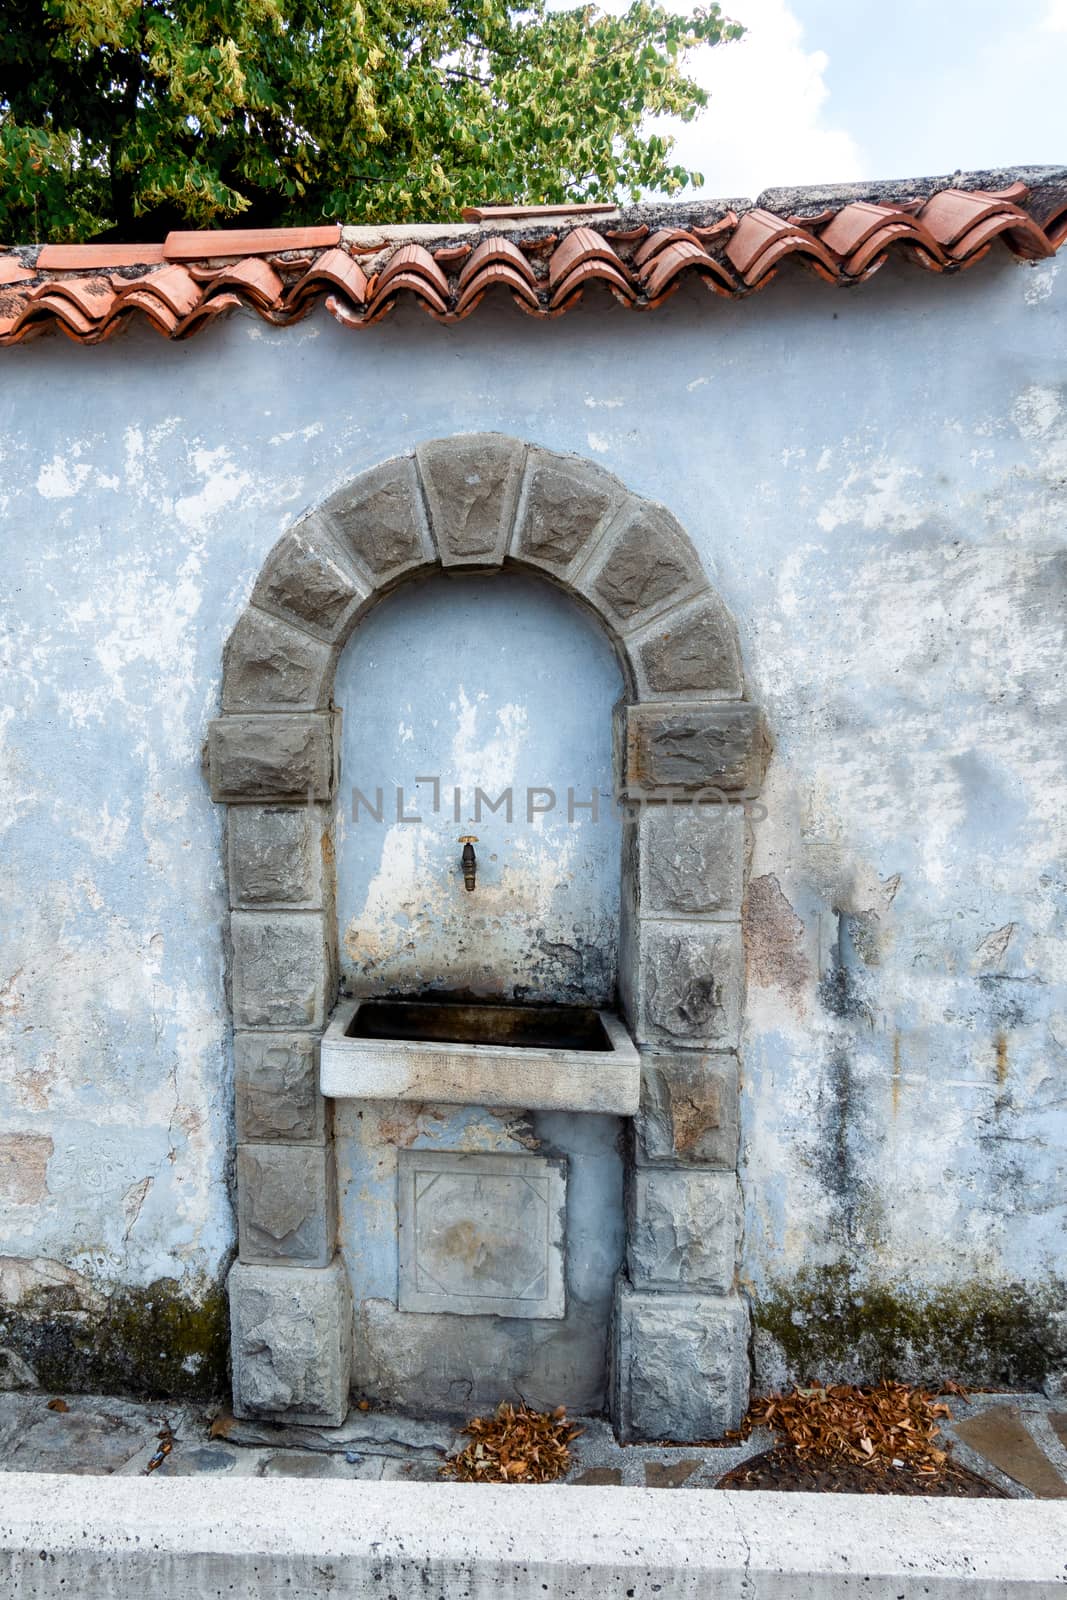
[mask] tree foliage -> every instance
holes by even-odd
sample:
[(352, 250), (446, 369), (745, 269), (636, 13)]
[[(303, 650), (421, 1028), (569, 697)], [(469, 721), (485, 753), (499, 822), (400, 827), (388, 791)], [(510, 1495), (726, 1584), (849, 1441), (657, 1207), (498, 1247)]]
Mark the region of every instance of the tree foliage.
[(437, 220), (455, 217), (463, 204), (603, 200), (655, 190), (674, 192), (695, 176), (672, 161), (672, 140), (647, 128), (648, 119), (664, 113), (691, 120), (707, 98), (684, 70), (688, 51), (741, 35), (714, 4), (677, 16), (652, 0), (634, 0), (621, 16), (604, 15), (591, 4), (560, 12), (543, 0), (527, 0), (519, 10), (505, 0), (0, 0), (0, 238), (154, 237), (169, 226), (267, 225), (328, 220)]

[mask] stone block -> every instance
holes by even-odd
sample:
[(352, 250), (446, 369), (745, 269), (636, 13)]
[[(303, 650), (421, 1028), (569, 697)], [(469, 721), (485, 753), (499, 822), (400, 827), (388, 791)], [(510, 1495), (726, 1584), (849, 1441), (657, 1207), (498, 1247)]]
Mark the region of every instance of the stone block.
[(323, 918), (317, 913), (264, 913), (235, 911), (231, 914), (233, 1015), (237, 1028), (319, 1029), (324, 1024), (330, 973)]
[(620, 969), (620, 990), (631, 1027), (638, 1044), (667, 1043), (685, 1048), (733, 1050), (738, 1047), (743, 993), (743, 960), (740, 924), (728, 923), (665, 922), (643, 919), (638, 923), (629, 917), (623, 918)]
[(285, 621), (251, 606), (243, 613), (230, 636), (224, 655), (222, 706), (227, 712), (316, 710), (329, 703), (333, 679), (333, 654), (330, 646)]
[(497, 434), (474, 434), (425, 443), (416, 450), (432, 526), (443, 566), (470, 564), (500, 566), (508, 545), (527, 449), (518, 441)]
[(635, 1288), (658, 1287), (726, 1294), (733, 1288), (739, 1237), (739, 1199), (735, 1173), (637, 1169), (630, 1177), (627, 1262), (630, 1279)]
[(399, 1299), (400, 1310), (547, 1319), (564, 1317), (564, 1249), (566, 1163), (537, 1156), (489, 1155), (407, 1150), (398, 1154), (400, 1244)]
[(264, 1264), (277, 1262), (324, 1267), (332, 1260), (336, 1242), (336, 1217), (332, 1151), (324, 1147), (305, 1145), (257, 1144), (237, 1146), (239, 1252), (241, 1261)]
[(682, 1442), (722, 1438), (727, 1431), (737, 1428), (747, 1408), (749, 1393), (749, 1319), (747, 1307), (739, 1297), (659, 1293), (636, 1290), (622, 1274), (617, 1284), (613, 1336), (613, 1396), (616, 1432), (623, 1442), (667, 1439)]
[(208, 753), (212, 798), (223, 803), (259, 800), (327, 800), (331, 796), (334, 778), (331, 715), (313, 713), (304, 715), (227, 716), (214, 720), (209, 726)]
[(740, 699), (744, 693), (740, 654), (733, 622), (719, 597), (710, 591), (696, 601), (667, 613), (629, 642), (629, 652), (634, 665), (640, 699)]
[(602, 469), (580, 459), (534, 449), (529, 454), (512, 543), (512, 553), (515, 558), (559, 575), (582, 563), (628, 497), (622, 483)]
[(237, 1032), (234, 1037), (236, 1120), (238, 1142), (322, 1143), (325, 1137), (326, 1103), (319, 1091), (317, 1077), (318, 1036), (298, 1033), (261, 1033)]
[(229, 884), (231, 905), (236, 908), (278, 906), (317, 910), (323, 905), (323, 840), (328, 828), (327, 812), (317, 807), (297, 808), (246, 806), (233, 808), (228, 816)]
[(406, 456), (392, 459), (364, 473), (328, 499), (322, 507), (343, 548), (352, 552), (378, 585), (393, 581), (407, 571), (432, 564), (436, 558), (429, 532), (414, 457)]
[(369, 592), (368, 586), (349, 569), (327, 533), (324, 522), (313, 514), (283, 536), (270, 552), (253, 592), (252, 601), (258, 606), (289, 619), (331, 641), (343, 636), (353, 612)]
[(622, 784), (626, 793), (650, 796), (659, 792), (712, 790), (728, 794), (758, 792), (763, 766), (763, 730), (757, 707), (743, 702), (723, 702), (713, 706), (640, 704), (621, 707), (618, 713)]
[(739, 1115), (739, 1073), (736, 1057), (730, 1054), (688, 1053), (653, 1055), (642, 1052), (641, 1106), (635, 1121), (636, 1149), (638, 1162), (699, 1166), (733, 1171), (737, 1162)]
[(624, 827), (637, 830), (636, 857), (640, 864), (639, 900), (642, 914), (657, 917), (688, 915), (738, 919), (741, 913), (745, 840), (745, 819), (742, 806), (723, 802), (692, 803), (646, 803), (631, 810)]
[(229, 1275), (234, 1414), (241, 1418), (261, 1418), (297, 1424), (340, 1426), (347, 1414), (352, 1357), (352, 1303), (347, 1274), (338, 1258), (324, 1269), (234, 1264)]
[(662, 612), (696, 596), (707, 587), (700, 561), (683, 528), (667, 510), (650, 502), (633, 500), (613, 522), (609, 535), (574, 580), (574, 585), (620, 634), (628, 634), (644, 626)]

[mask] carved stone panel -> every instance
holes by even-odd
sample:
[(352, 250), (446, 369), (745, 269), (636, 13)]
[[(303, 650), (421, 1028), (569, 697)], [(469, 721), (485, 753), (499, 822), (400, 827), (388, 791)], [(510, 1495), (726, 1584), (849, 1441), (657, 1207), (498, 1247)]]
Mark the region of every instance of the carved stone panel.
[(399, 1302), (401, 1310), (559, 1319), (565, 1314), (564, 1257), (565, 1162), (533, 1156), (476, 1155), (408, 1150), (399, 1153), (399, 1199), (400, 1245)]

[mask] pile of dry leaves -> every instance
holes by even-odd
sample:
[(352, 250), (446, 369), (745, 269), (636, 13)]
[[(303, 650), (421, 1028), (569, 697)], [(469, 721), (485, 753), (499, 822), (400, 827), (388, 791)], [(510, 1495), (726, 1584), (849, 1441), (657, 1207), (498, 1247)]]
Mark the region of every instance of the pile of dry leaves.
[(940, 1419), (951, 1415), (948, 1407), (929, 1392), (887, 1380), (872, 1390), (846, 1385), (798, 1388), (788, 1395), (773, 1394), (753, 1402), (747, 1421), (753, 1424), (764, 1424), (781, 1432), (800, 1459), (842, 1458), (878, 1470), (905, 1466), (925, 1474), (940, 1473), (948, 1456), (936, 1446)]
[(583, 1431), (568, 1422), (565, 1407), (561, 1406), (551, 1413), (536, 1412), (523, 1404), (502, 1403), (492, 1418), (474, 1418), (464, 1427), (472, 1442), (445, 1462), (441, 1469), (442, 1474), (464, 1482), (501, 1483), (545, 1483), (557, 1480), (566, 1474), (571, 1464), (569, 1444)]

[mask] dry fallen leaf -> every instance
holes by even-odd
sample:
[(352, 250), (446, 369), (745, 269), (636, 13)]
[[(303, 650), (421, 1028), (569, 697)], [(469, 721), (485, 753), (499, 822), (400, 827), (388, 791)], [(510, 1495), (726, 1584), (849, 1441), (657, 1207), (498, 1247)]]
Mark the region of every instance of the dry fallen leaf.
[(885, 1382), (872, 1389), (843, 1385), (824, 1387), (816, 1385), (794, 1389), (789, 1395), (773, 1394), (754, 1402), (741, 1431), (765, 1424), (781, 1432), (801, 1458), (845, 1458), (878, 1470), (904, 1463), (927, 1474), (941, 1471), (947, 1455), (933, 1443), (939, 1431), (939, 1419), (950, 1415), (949, 1408), (927, 1391), (899, 1383)]
[(492, 1418), (473, 1417), (465, 1429), (472, 1442), (445, 1462), (441, 1469), (442, 1474), (466, 1482), (507, 1483), (540, 1483), (554, 1481), (567, 1473), (571, 1463), (569, 1444), (582, 1432), (567, 1421), (565, 1407), (559, 1406), (551, 1414), (534, 1411), (522, 1403), (515, 1405), (503, 1402)]
[(61, 1413), (67, 1413), (70, 1409), (67, 1403), (61, 1398), (56, 1397), (47, 1402), (47, 1409)]

